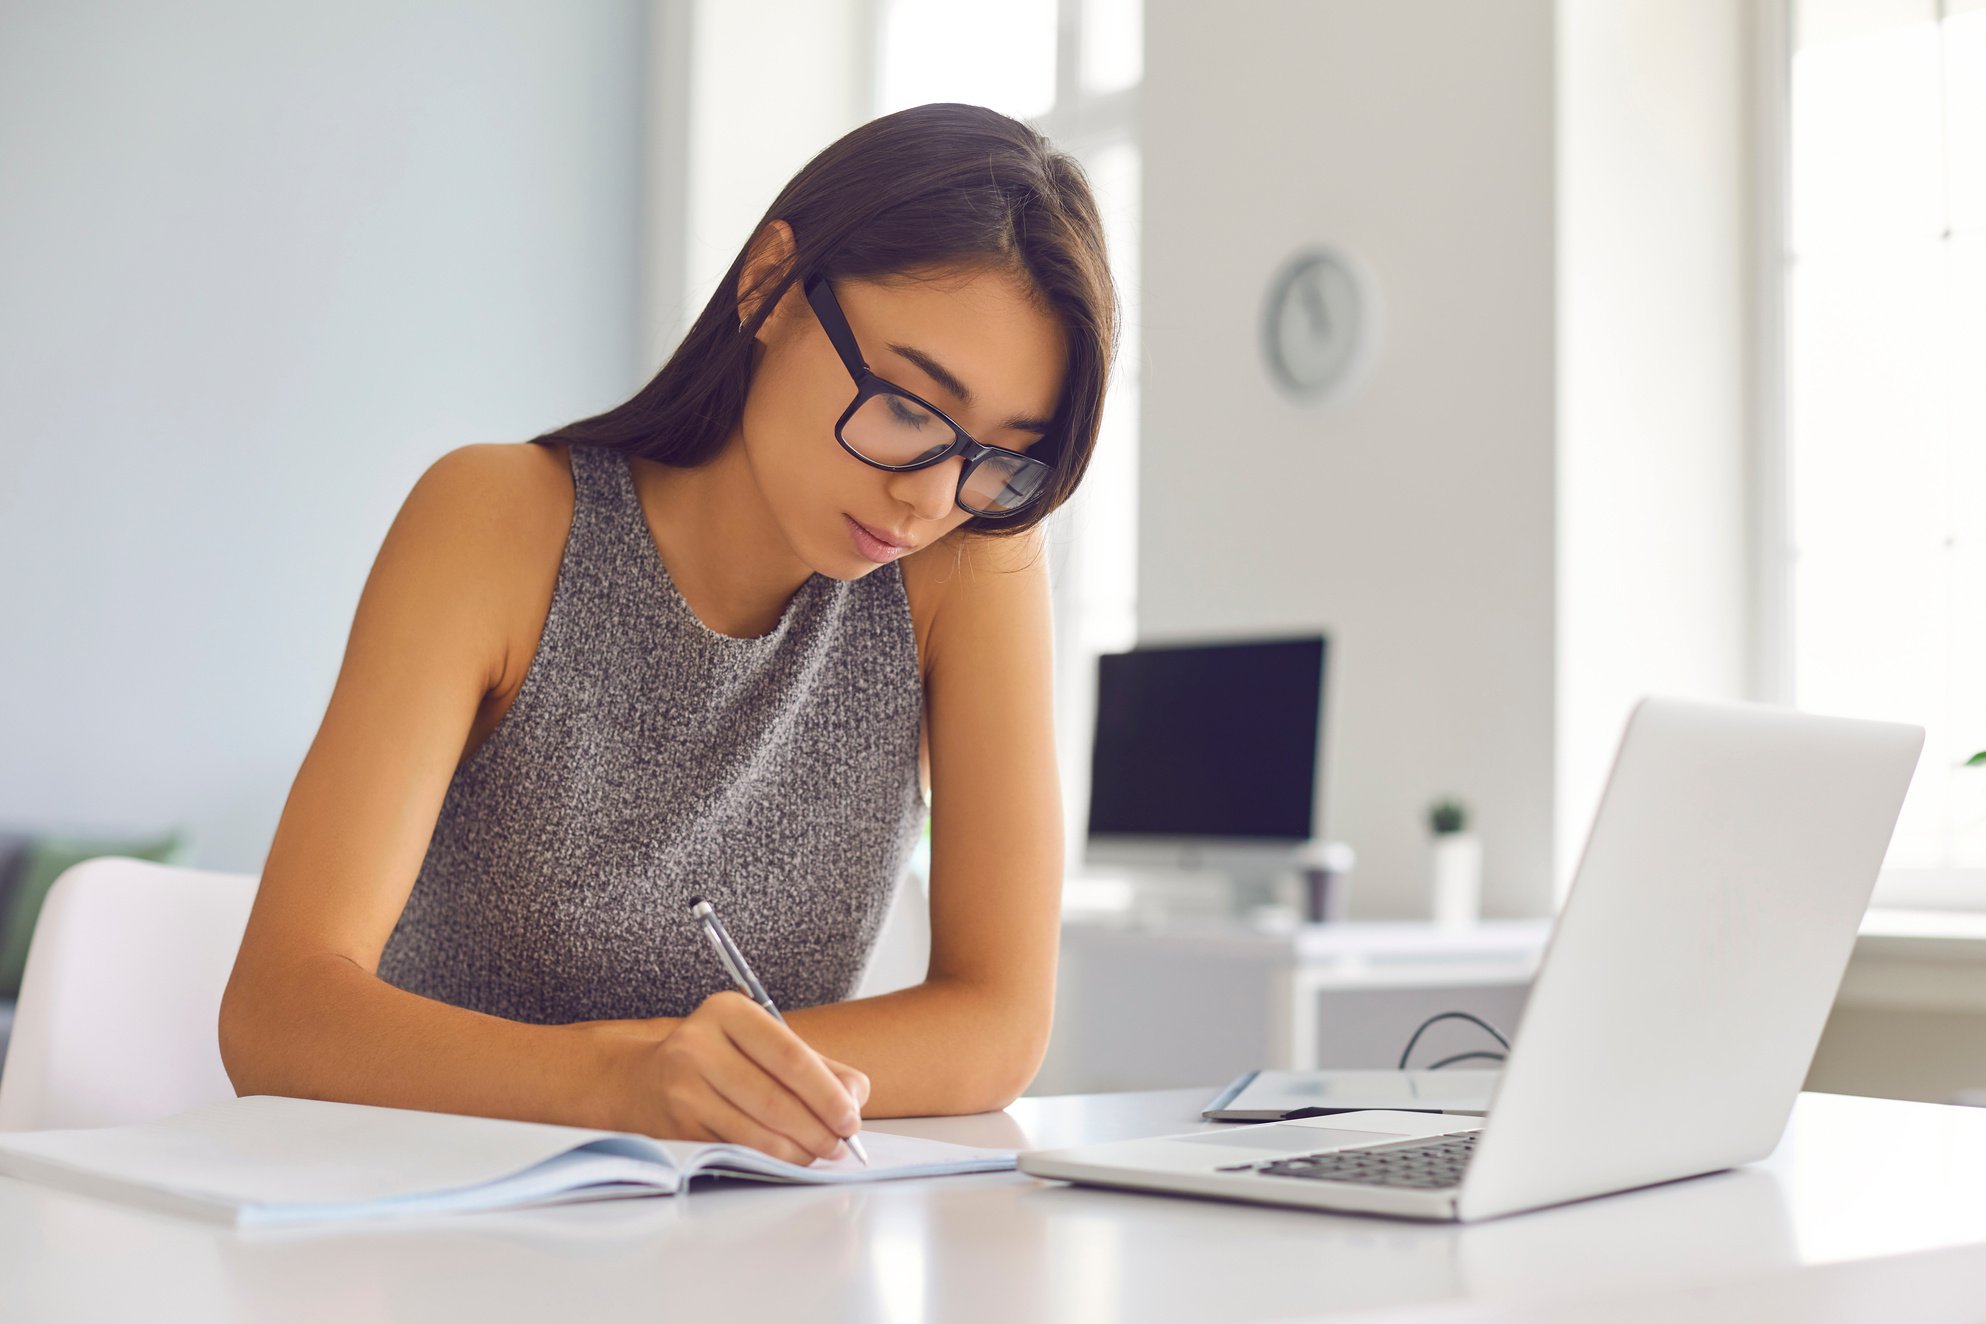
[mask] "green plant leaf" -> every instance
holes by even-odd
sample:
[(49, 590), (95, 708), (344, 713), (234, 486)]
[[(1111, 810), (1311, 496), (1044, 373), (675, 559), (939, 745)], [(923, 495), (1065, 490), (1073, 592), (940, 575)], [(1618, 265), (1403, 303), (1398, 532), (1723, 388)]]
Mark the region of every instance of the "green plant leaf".
[(1986, 751), (1982, 751), (1972, 756), (1967, 762), (1965, 766), (1975, 766), (1986, 765)]

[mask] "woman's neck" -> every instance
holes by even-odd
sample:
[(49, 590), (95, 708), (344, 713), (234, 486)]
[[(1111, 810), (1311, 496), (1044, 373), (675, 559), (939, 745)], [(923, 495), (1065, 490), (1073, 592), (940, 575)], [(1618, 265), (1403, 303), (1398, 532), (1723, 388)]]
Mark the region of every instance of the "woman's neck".
[(811, 568), (793, 552), (763, 499), (738, 436), (734, 435), (713, 460), (697, 468), (683, 468), (637, 459), (632, 470), (640, 504), (665, 566), (685, 601), (708, 628), (723, 634), (750, 638), (773, 630), (792, 596), (811, 575)]

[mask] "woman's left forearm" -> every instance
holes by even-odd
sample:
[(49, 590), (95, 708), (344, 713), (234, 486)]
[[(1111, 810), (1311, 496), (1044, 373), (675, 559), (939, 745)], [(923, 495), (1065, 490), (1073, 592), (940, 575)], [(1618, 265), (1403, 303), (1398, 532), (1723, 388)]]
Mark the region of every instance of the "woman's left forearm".
[(1037, 1071), (1047, 1045), (1052, 1015), (1052, 988), (1025, 995), (963, 981), (936, 980), (869, 998), (788, 1011), (785, 1016), (793, 1030), (818, 1052), (863, 1071), (871, 1079), (872, 1093), (862, 1113), (871, 1118), (975, 1113), (1002, 1109), (1024, 1090)]

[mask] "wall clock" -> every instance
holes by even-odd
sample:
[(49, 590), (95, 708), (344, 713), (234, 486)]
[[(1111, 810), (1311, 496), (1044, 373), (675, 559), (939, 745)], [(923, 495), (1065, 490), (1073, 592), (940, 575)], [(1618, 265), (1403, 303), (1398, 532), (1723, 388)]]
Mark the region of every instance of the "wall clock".
[(1275, 273), (1269, 284), (1263, 315), (1263, 347), (1270, 375), (1287, 395), (1310, 403), (1337, 394), (1357, 372), (1369, 353), (1373, 335), (1373, 310), (1368, 286), (1345, 256), (1328, 248), (1310, 248), (1297, 253)]

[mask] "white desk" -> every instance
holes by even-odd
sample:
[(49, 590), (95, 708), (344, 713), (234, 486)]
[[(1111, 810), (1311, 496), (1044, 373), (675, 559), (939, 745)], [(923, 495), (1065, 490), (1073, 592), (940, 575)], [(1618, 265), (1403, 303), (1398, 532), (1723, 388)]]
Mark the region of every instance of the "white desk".
[[(1461, 1228), (1075, 1188), (1008, 1173), (836, 1189), (702, 1184), (683, 1196), (335, 1230), (253, 1235), (0, 1179), (0, 1320), (327, 1321), (478, 1319), (538, 1324), (569, 1319), (965, 1321), (1522, 1320), (1575, 1321), (1976, 1320), (1986, 1315), (1986, 1110), (1806, 1094), (1777, 1153), (1745, 1170)], [(877, 1124), (882, 1129), (1019, 1147), (1192, 1129), (1206, 1090), (1021, 1100), (1008, 1114)]]

